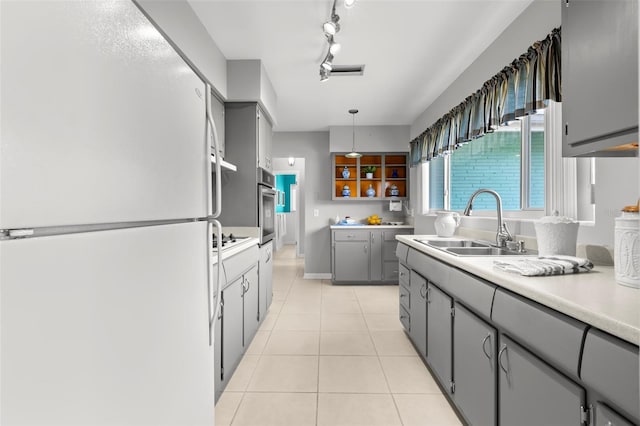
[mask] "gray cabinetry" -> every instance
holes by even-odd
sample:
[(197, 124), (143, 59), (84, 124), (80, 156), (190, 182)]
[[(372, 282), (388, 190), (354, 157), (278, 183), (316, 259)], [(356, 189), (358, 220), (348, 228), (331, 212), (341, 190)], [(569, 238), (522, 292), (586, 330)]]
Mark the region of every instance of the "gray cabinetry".
[(242, 275), (243, 296), (243, 348), (246, 349), (248, 347), (256, 332), (259, 324), (259, 291), (258, 266), (254, 266)]
[(384, 232), (380, 230), (372, 230), (370, 233), (370, 257), (371, 261), (370, 266), (370, 275), (369, 277), (370, 281), (381, 281), (383, 278), (383, 246), (384, 242), (383, 238)]
[(455, 390), (453, 397), (465, 419), (472, 425), (495, 425), (497, 421), (497, 370), (496, 355), (497, 333), (496, 329), (457, 302), (455, 302), (455, 311), (453, 335), (453, 357)]
[(581, 376), (585, 384), (596, 391), (598, 395), (597, 399), (599, 403), (604, 402), (622, 413), (627, 417), (635, 421), (640, 420), (639, 381), (640, 374), (639, 369), (640, 361), (638, 347), (622, 341), (597, 329), (589, 329), (585, 341), (582, 361)]
[[(427, 288), (427, 360), (432, 369), (445, 389), (450, 393), (452, 384), (452, 298), (442, 291), (436, 286), (429, 282)], [(412, 318), (412, 325), (415, 326), (415, 322)]]
[(258, 166), (263, 168), (273, 173), (272, 160), (272, 125), (264, 113), (264, 111), (258, 106), (257, 118), (258, 120)]
[(602, 403), (597, 403), (595, 409), (595, 426), (633, 426), (633, 424), (625, 419), (619, 414), (604, 404)]
[(341, 230), (339, 231), (333, 231), (333, 257), (332, 255), (333, 277), (333, 281), (358, 282), (364, 283), (369, 281), (369, 231), (359, 230)]
[(544, 425), (579, 425), (583, 424), (582, 409), (585, 405), (585, 391), (577, 384), (555, 370), (518, 344), (504, 335), (500, 335), (500, 348), (498, 356), (499, 370), (499, 421), (501, 425), (537, 426)]
[(406, 234), (411, 232), (410, 228), (398, 229), (360, 229), (347, 228), (343, 229), (332, 229), (331, 233), (332, 243), (332, 281), (338, 283), (398, 283), (398, 260), (394, 253), (397, 243), (394, 237), (399, 234)]
[(240, 277), (234, 281), (222, 291), (222, 307), (221, 311), (222, 319), (221, 335), (220, 335), (222, 347), (221, 354), (221, 388), (225, 387), (236, 368), (242, 355), (244, 347), (243, 336), (243, 279)]
[(564, 125), (563, 140), (563, 156), (637, 155), (637, 149), (626, 151), (606, 151), (610, 148), (638, 141), (638, 2), (630, 0), (611, 1), (601, 0), (572, 0), (562, 3), (562, 112)]
[(262, 321), (266, 315), (271, 304), (273, 295), (272, 289), (273, 271), (273, 242), (271, 241), (260, 247), (259, 252), (260, 257), (259, 268), (259, 320)]
[(410, 281), (410, 307), (409, 312), (411, 320), (411, 326), (409, 334), (414, 344), (420, 355), (425, 359), (427, 355), (427, 303), (426, 299), (427, 289), (427, 280), (415, 272), (411, 270)]

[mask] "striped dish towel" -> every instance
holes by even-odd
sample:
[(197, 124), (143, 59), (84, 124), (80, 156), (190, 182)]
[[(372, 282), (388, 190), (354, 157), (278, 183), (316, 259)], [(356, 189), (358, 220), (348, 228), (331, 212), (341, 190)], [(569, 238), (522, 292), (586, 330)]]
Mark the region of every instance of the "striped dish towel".
[(545, 256), (534, 258), (494, 261), (494, 268), (507, 272), (515, 273), (525, 276), (541, 276), (569, 274), (583, 272), (588, 272), (593, 268), (593, 264), (587, 259), (570, 256), (565, 256), (557, 255), (555, 256)]

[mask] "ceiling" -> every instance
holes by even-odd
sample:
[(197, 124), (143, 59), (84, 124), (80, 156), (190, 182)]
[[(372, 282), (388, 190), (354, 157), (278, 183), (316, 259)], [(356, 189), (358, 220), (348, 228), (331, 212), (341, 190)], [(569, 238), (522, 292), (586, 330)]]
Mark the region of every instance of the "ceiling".
[[(343, 0), (337, 0), (336, 12), (340, 17), (341, 30), (335, 37), (343, 46), (333, 61), (338, 65), (365, 65), (364, 76), (331, 76), (327, 82), (320, 82), (319, 69), (328, 47), (321, 25), (330, 17), (332, 0), (188, 0), (191, 6), (227, 59), (261, 59), (277, 94), (276, 131), (315, 131), (328, 130), (329, 126), (351, 125), (353, 119), (347, 110), (357, 107), (356, 125), (410, 125), (494, 40), (533, 0), (358, 0), (352, 9), (344, 9)], [(496, 72), (504, 65), (497, 63)]]

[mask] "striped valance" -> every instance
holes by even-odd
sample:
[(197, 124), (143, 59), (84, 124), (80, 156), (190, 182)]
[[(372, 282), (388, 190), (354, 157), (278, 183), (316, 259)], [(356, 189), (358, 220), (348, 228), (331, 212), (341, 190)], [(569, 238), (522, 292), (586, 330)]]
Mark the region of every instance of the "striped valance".
[(536, 42), (522, 55), (489, 80), (485, 82), (481, 88), (438, 120), (431, 126), (410, 142), (411, 166), (442, 156), (456, 149), (463, 144), (493, 131), (499, 126), (544, 107), (547, 100), (561, 101), (561, 29), (556, 27), (544, 40)]

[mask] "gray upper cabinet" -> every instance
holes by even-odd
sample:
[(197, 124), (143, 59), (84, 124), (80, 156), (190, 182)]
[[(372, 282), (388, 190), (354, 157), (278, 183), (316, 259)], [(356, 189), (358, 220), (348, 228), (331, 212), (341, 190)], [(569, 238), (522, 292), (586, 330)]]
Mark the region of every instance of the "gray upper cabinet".
[(258, 112), (257, 116), (258, 120), (258, 166), (263, 168), (273, 173), (272, 156), (272, 125), (262, 109), (258, 105)]
[[(436, 286), (429, 282), (427, 289), (427, 359), (433, 371), (439, 379), (448, 392), (452, 392), (452, 298), (442, 291)], [(412, 325), (416, 324), (412, 317)]]
[[(638, 130), (638, 2), (634, 0), (607, 1), (603, 0), (564, 0), (562, 7), (562, 74), (563, 156), (628, 156), (637, 155)], [(612, 150), (612, 148), (631, 143), (637, 144), (634, 150)]]
[(497, 330), (457, 302), (455, 302), (454, 335), (454, 375), (455, 390), (453, 397), (468, 423), (474, 425), (495, 425), (497, 421), (497, 379), (497, 354), (496, 350), (497, 340)]
[(416, 348), (422, 357), (426, 359), (427, 353), (427, 303), (426, 299), (427, 289), (427, 280), (412, 270), (410, 277), (410, 302), (409, 313), (412, 320), (412, 326), (408, 332)]
[(578, 385), (556, 371), (525, 349), (504, 335), (500, 335), (500, 349), (498, 354), (499, 374), (499, 424), (525, 426), (556, 425), (560, 426), (571, 425), (580, 426), (583, 422), (582, 409), (585, 405), (585, 390)]

